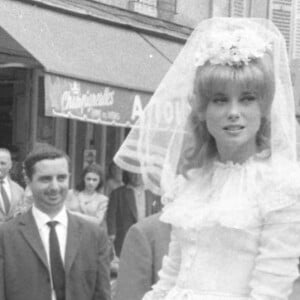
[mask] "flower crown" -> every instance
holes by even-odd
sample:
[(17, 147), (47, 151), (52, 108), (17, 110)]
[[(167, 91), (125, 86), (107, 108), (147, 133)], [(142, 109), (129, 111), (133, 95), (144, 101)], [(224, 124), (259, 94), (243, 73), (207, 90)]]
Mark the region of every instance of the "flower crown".
[(239, 29), (239, 30), (223, 32), (222, 31), (211, 33), (203, 37), (195, 56), (195, 66), (201, 66), (208, 62), (212, 64), (217, 64), (233, 66), (240, 66), (244, 64), (247, 65), (251, 60), (262, 57), (266, 52), (267, 50), (271, 50), (271, 41), (266, 41), (251, 30), (243, 30)]

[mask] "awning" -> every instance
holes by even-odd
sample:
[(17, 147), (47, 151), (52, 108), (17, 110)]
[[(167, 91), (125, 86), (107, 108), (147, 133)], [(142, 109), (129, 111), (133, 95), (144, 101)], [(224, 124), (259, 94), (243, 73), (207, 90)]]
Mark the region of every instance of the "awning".
[[(128, 117), (117, 120), (113, 112), (122, 114), (122, 111), (115, 111), (119, 107), (126, 107), (128, 111), (135, 107), (134, 101), (138, 102), (138, 98), (143, 107), (169, 68), (171, 63), (180, 51), (182, 44), (145, 34), (141, 35), (133, 30), (126, 29), (39, 7), (12, 0), (0, 0), (0, 63), (4, 56), (10, 57), (10, 61), (26, 61), (32, 65), (39, 64), (44, 68), (46, 83), (46, 111), (48, 115), (58, 115), (64, 117), (83, 119), (98, 123), (114, 123), (115, 125), (126, 126), (132, 122)], [(72, 106), (65, 106), (57, 102), (65, 102), (66, 94), (76, 102), (77, 109), (74, 113)], [(97, 118), (90, 118), (89, 112), (96, 110)], [(103, 99), (111, 94), (111, 100), (106, 103)], [(77, 107), (82, 102), (82, 107)]]

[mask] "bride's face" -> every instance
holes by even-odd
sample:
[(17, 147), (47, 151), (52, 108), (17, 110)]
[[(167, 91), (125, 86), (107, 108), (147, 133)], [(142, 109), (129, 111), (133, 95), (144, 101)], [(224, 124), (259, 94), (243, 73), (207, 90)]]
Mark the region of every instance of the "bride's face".
[(239, 84), (230, 83), (224, 86), (218, 87), (209, 100), (205, 113), (205, 119), (208, 131), (215, 139), (218, 151), (221, 157), (230, 157), (232, 153), (237, 153), (240, 158), (244, 156), (244, 160), (256, 152), (256, 136), (260, 127), (262, 115), (259, 103), (260, 101), (258, 96), (255, 92), (250, 90)]

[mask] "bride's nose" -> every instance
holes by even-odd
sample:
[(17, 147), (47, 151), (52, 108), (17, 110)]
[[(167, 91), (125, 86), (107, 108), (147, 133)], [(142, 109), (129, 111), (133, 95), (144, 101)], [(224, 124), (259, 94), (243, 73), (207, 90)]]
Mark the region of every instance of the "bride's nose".
[(231, 121), (235, 121), (239, 119), (240, 117), (240, 109), (238, 101), (233, 100), (231, 101), (230, 101), (228, 109), (228, 119)]

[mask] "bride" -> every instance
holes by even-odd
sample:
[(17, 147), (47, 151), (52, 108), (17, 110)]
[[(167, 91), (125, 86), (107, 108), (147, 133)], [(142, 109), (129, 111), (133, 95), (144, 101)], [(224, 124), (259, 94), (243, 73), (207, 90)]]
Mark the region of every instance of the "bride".
[[(142, 300), (286, 300), (291, 292), (293, 282), (298, 276), (298, 258), (300, 254), (300, 172), (296, 158), (296, 123), (293, 98), (285, 42), (279, 31), (270, 21), (260, 19), (214, 18), (202, 21), (194, 31), (155, 93), (142, 116), (117, 153), (115, 160), (122, 168), (142, 173), (145, 184), (155, 192), (162, 194), (165, 204), (160, 220), (173, 225), (168, 255), (164, 257), (159, 280)], [(158, 114), (170, 103), (181, 108), (180, 123), (177, 118), (167, 120)]]

